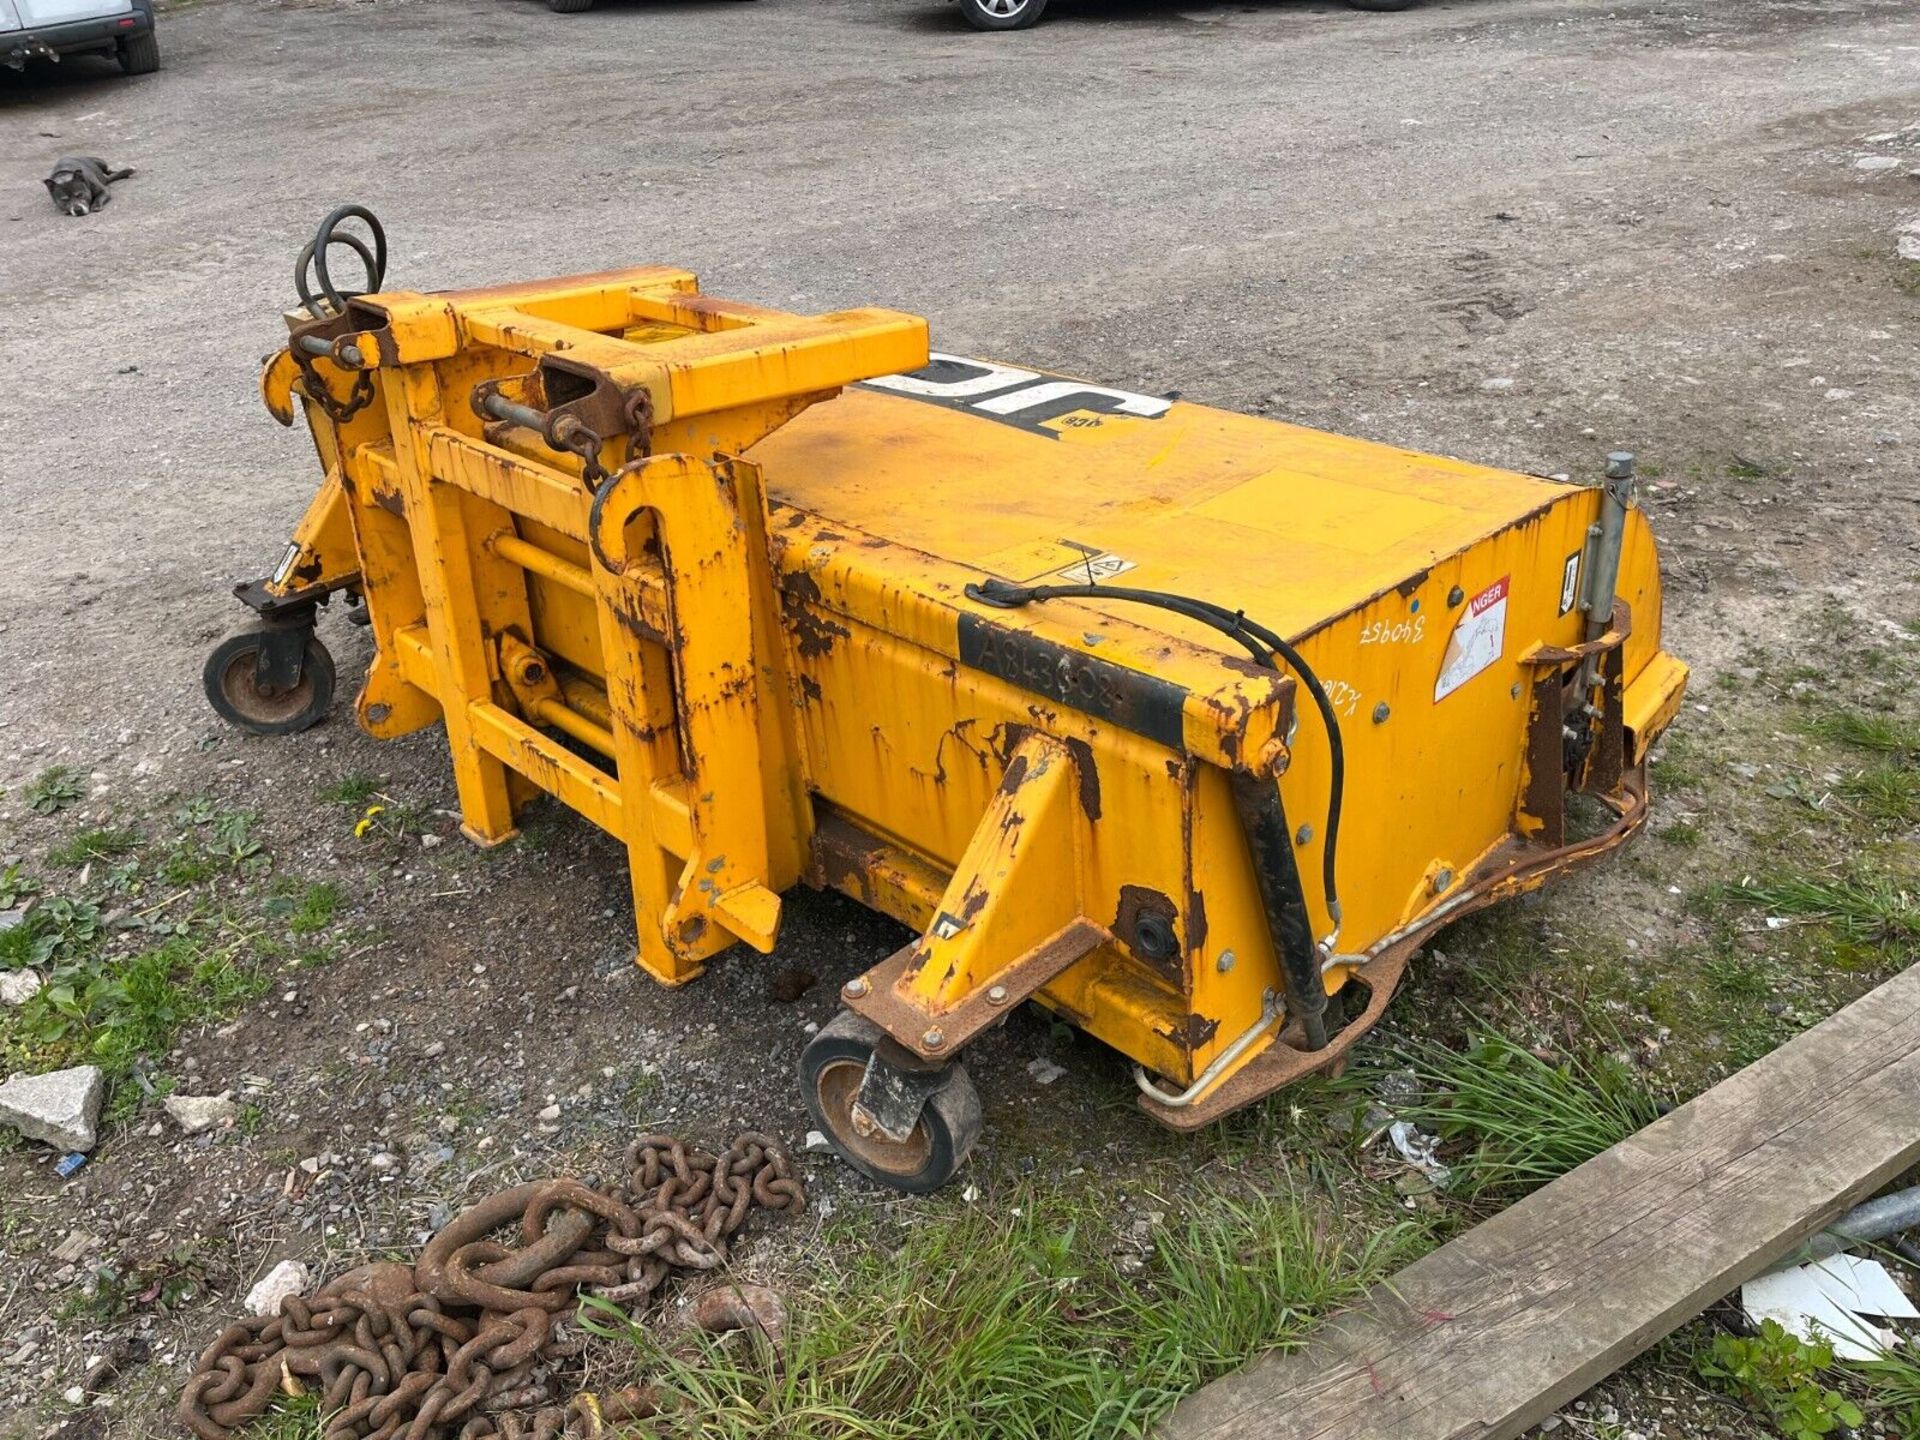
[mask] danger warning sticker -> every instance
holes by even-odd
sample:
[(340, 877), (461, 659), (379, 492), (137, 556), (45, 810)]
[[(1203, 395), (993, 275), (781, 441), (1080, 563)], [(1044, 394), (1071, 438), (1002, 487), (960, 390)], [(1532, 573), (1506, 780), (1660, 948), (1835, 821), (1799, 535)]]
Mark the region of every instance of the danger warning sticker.
[(1470, 599), (1450, 638), (1435, 686), (1434, 700), (1439, 701), (1494, 664), (1504, 651), (1510, 577), (1503, 577)]

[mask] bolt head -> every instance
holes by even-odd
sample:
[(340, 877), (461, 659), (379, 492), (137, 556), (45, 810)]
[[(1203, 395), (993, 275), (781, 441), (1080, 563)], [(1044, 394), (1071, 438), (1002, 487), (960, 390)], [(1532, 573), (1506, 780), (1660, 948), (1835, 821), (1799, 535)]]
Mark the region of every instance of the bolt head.
[(1312, 842), (1316, 833), (1312, 824), (1302, 824), (1296, 833), (1295, 844), (1303, 846)]
[(1225, 974), (1232, 970), (1237, 960), (1237, 956), (1233, 950), (1227, 949), (1220, 954), (1216, 962), (1216, 968), (1219, 973)]
[(863, 977), (856, 977), (844, 984), (843, 991), (848, 996), (856, 998), (866, 995), (869, 989), (869, 982)]
[(1438, 895), (1443, 893), (1452, 885), (1454, 877), (1453, 872), (1447, 868), (1443, 868), (1434, 874), (1431, 881), (1431, 889), (1433, 894)]
[(1390, 706), (1383, 701), (1377, 704), (1372, 713), (1373, 722), (1377, 724), (1384, 723), (1388, 718), (1391, 712)]
[(938, 1026), (928, 1028), (923, 1034), (921, 1038), (922, 1047), (929, 1050), (941, 1048), (945, 1043), (944, 1031)]
[(986, 997), (990, 1003), (995, 1005), (1004, 1004), (1008, 998), (1008, 991), (1004, 985), (993, 985), (986, 991)]

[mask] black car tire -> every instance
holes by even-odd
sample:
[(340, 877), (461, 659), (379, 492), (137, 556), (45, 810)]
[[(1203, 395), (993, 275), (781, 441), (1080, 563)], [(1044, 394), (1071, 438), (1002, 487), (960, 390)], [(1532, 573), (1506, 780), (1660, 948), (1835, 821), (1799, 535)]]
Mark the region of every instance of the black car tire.
[(547, 0), (550, 10), (557, 13), (578, 13), (583, 12), (591, 8), (594, 0)]
[(117, 58), (123, 72), (128, 75), (141, 75), (153, 73), (160, 68), (160, 55), (156, 35), (150, 31), (145, 33), (132, 35), (119, 42), (117, 48)]
[(1388, 12), (1406, 10), (1418, 4), (1421, 0), (1347, 0), (1348, 5), (1354, 9), (1377, 12)]
[(1045, 11), (1048, 0), (960, 0), (961, 9), (969, 24), (978, 30), (1001, 31), (1026, 28), (1036, 23)]

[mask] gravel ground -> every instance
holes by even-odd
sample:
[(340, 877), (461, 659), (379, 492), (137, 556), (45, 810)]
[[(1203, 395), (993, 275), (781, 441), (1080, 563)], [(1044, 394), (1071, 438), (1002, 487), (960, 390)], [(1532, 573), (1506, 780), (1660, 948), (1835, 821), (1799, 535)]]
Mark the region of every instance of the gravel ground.
[[(149, 1110), (111, 1126), (93, 1164), (63, 1187), (36, 1150), (0, 1154), (0, 1434), (157, 1434), (185, 1358), (282, 1254), (329, 1263), (413, 1244), (459, 1196), (549, 1165), (605, 1165), (640, 1119), (714, 1144), (744, 1125), (804, 1133), (790, 1068), (807, 1028), (830, 1017), (835, 985), (899, 941), (892, 926), (834, 898), (795, 897), (777, 966), (818, 977), (796, 1002), (774, 998), (765, 963), (733, 956), (683, 993), (653, 990), (625, 966), (629, 916), (613, 847), (558, 817), (509, 854), (481, 859), (451, 837), (451, 788), (433, 735), (380, 748), (341, 718), (290, 742), (222, 733), (198, 693), (203, 651), (238, 618), (226, 591), (272, 561), (317, 478), (309, 449), (261, 412), (254, 367), (277, 340), (294, 254), (323, 210), (350, 197), (379, 211), (395, 243), (391, 282), (425, 290), (653, 262), (687, 265), (713, 293), (804, 311), (876, 303), (929, 315), (938, 345), (1541, 473), (1593, 474), (1609, 448), (1640, 451), (1668, 570), (1668, 639), (1709, 689), (1754, 650), (1809, 655), (1813, 607), (1836, 605), (1871, 635), (1920, 614), (1920, 269), (1895, 258), (1897, 231), (1920, 211), (1920, 19), (1910, 1), (1450, 0), (1396, 16), (1301, 4), (1065, 3), (1036, 31), (977, 37), (939, 0), (609, 4), (566, 18), (528, 0), (206, 0), (162, 15), (163, 72), (137, 81), (87, 61), (0, 77), (0, 491), (8, 532), (0, 595), (0, 853), (36, 862), (54, 833), (21, 802), (20, 784), (55, 762), (89, 773), (91, 791), (61, 823), (166, 816), (184, 795), (253, 808), (277, 870), (339, 885), (338, 953), (166, 1059), (186, 1090), (238, 1090), (258, 1112), (249, 1132), (182, 1140)], [(982, 1043), (988, 1162), (1045, 1175), (1170, 1152), (1126, 1108), (1122, 1067), (1024, 1017)], [(214, 1237), (202, 1296), (176, 1313), (91, 1328), (70, 1304), (103, 1257), (156, 1254)], [(1561, 1433), (1761, 1434), (1735, 1411), (1688, 1409), (1629, 1371)], [(138, 167), (103, 214), (59, 217), (37, 181), (69, 152)], [(369, 846), (325, 791), (356, 775), (403, 799), (418, 828)], [(102, 1344), (131, 1335), (140, 1349), (108, 1403), (72, 1412), (59, 1398)], [(806, 1170), (827, 1207), (891, 1204), (821, 1158)], [(1548, 917), (1611, 903), (1605, 873), (1546, 901)], [(1633, 924), (1679, 923), (1646, 884), (1622, 887)], [(366, 659), (361, 631), (328, 627), (344, 676)], [(1058, 1050), (1068, 1077), (1035, 1090), (1025, 1064)], [(49, 1252), (75, 1231), (94, 1244), (64, 1261)], [(804, 1257), (818, 1218), (778, 1242)]]

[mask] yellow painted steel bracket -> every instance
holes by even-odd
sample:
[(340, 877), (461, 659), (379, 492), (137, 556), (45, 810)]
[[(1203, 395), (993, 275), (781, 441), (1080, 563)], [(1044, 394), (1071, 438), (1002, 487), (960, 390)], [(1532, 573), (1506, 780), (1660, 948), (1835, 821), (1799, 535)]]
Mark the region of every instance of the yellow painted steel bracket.
[[(913, 938), (843, 986), (846, 1011), (807, 1046), (799, 1068), (810, 1111), (852, 1165), (903, 1190), (933, 1189), (960, 1166), (983, 1120), (961, 1052), (1025, 1001), (1042, 1004), (1130, 1059), (1144, 1110), (1179, 1130), (1202, 1126), (1300, 1076), (1335, 1067), (1384, 1010), (1416, 947), (1438, 927), (1608, 852), (1645, 820), (1647, 747), (1677, 712), (1687, 669), (1661, 649), (1658, 561), (1623, 457), (1600, 487), (1563, 485), (930, 348), (924, 320), (874, 309), (801, 317), (702, 296), (691, 274), (653, 267), (452, 293), (339, 293), (325, 277), (262, 378), (270, 411), (308, 423), (325, 478), (267, 592), (294, 601), (341, 588), (364, 600), (372, 651), (355, 713), (376, 737), (444, 726), (467, 835), (496, 844), (531, 797), (550, 793), (626, 847), (639, 964), (663, 984), (684, 984), (734, 942), (775, 950), (784, 892), (800, 881), (841, 891), (909, 926)], [(285, 731), (317, 719), (313, 690), (277, 688), (257, 637), (207, 672), (216, 706), (250, 728)]]

